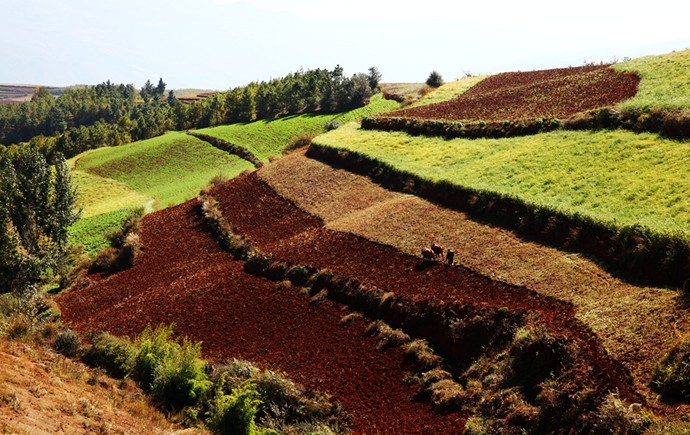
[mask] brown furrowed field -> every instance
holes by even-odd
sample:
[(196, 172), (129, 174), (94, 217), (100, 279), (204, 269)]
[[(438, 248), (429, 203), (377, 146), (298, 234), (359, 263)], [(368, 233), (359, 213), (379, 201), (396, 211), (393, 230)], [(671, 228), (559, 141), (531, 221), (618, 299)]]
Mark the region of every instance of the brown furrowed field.
[(498, 74), (485, 79), (457, 98), (440, 103), (400, 110), (379, 115), (377, 119), (396, 118), (422, 120), (473, 121), (498, 122), (504, 121), (533, 120), (537, 118), (564, 119), (578, 113), (597, 108), (611, 106), (636, 95), (639, 78), (633, 74), (616, 72), (607, 65), (599, 65), (525, 72), (515, 72)]
[(373, 183), (368, 179), (305, 157), (302, 153), (294, 153), (257, 173), (282, 196), (287, 198), (301, 208), (324, 219), (328, 229), (350, 233), (396, 248), (409, 255), (419, 255), (421, 247), (435, 241), (456, 251), (456, 260), (464, 266), (499, 281), (526, 287), (543, 295), (572, 303), (575, 308), (575, 317), (592, 329), (608, 352), (627, 367), (633, 375), (637, 389), (652, 397), (648, 384), (657, 361), (673, 344), (677, 335), (690, 329), (676, 292), (666, 289), (634, 286), (613, 277), (595, 263), (583, 257), (521, 239), (511, 232), (469, 219), (465, 214), (440, 207), (417, 197), (389, 191)]

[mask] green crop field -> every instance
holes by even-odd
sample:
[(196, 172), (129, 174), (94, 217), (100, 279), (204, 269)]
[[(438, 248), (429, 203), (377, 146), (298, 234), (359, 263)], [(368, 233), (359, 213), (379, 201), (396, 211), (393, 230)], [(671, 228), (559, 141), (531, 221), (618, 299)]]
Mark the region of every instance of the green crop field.
[(638, 93), (634, 98), (618, 105), (618, 109), (646, 109), (655, 108), (675, 110), (680, 109), (690, 109), (690, 81), (688, 77), (690, 69), (690, 49), (662, 55), (642, 57), (614, 65), (615, 70), (637, 73), (641, 78)]
[(221, 174), (232, 177), (247, 169), (253, 169), (253, 164), (215, 148), (205, 142), (180, 132), (170, 132), (162, 136), (121, 146), (99, 149), (84, 155), (76, 163), (77, 169), (94, 175), (119, 181), (134, 190), (157, 200), (164, 206), (180, 203), (195, 196), (198, 192), (214, 175)]
[(69, 232), (70, 242), (74, 244), (82, 244), (86, 253), (92, 257), (100, 250), (110, 245), (105, 236), (108, 232), (119, 228), (122, 221), (128, 213), (129, 209), (122, 209), (113, 211), (95, 216), (81, 219), (69, 228)]
[(359, 120), (368, 115), (393, 110), (399, 107), (399, 103), (383, 99), (380, 93), (373, 96), (370, 103), (366, 106), (352, 111), (339, 114), (306, 114), (289, 116), (272, 120), (261, 120), (248, 123), (240, 123), (197, 130), (200, 133), (210, 135), (245, 148), (263, 161), (268, 161), (269, 157), (279, 156), (285, 147), (294, 139), (301, 136), (321, 133), (328, 122), (334, 120), (342, 124), (352, 121)]
[(505, 139), (453, 139), (415, 137), (402, 133), (388, 133), (358, 129), (356, 125), (351, 124), (315, 138), (313, 143), (333, 148), (350, 150), (388, 164), (397, 170), (415, 174), (433, 182), (444, 181), (478, 191), (498, 193), (571, 216), (586, 216), (613, 227), (641, 225), (659, 234), (673, 233), (690, 240), (690, 204), (685, 197), (690, 188), (690, 144), (662, 139), (652, 134), (637, 134), (623, 130), (590, 132), (574, 131), (558, 131), (545, 134)]

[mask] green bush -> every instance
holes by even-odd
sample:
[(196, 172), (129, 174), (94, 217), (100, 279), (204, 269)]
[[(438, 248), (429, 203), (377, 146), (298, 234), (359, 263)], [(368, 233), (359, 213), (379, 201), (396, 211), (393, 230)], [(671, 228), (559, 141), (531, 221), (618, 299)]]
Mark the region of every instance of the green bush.
[(136, 338), (135, 343), (136, 352), (132, 369), (133, 378), (141, 385), (144, 390), (151, 391), (157, 366), (165, 360), (170, 358), (177, 344), (172, 339), (173, 330), (172, 326), (168, 327), (160, 326), (154, 329), (149, 326)]
[(436, 88), (437, 88), (444, 84), (441, 74), (434, 70), (434, 71), (431, 72), (426, 81), (426, 83), (429, 87)]
[(185, 338), (181, 345), (173, 341), (167, 356), (159, 360), (154, 370), (151, 388), (154, 399), (169, 409), (181, 409), (187, 406), (193, 406), (201, 401), (211, 386), (209, 379), (205, 372), (206, 363), (201, 359), (201, 343), (194, 343)]
[(72, 331), (72, 330), (68, 328), (58, 334), (53, 344), (53, 347), (57, 352), (66, 356), (73, 356), (77, 354), (79, 350), (80, 346), (80, 340), (76, 332)]
[(260, 401), (255, 387), (251, 381), (247, 381), (235, 388), (231, 395), (220, 393), (216, 396), (213, 405), (213, 411), (207, 424), (215, 433), (233, 435), (251, 435), (257, 433), (256, 425), (254, 420)]
[(133, 344), (127, 340), (106, 333), (102, 333), (92, 339), (92, 344), (86, 351), (81, 359), (88, 365), (102, 369), (111, 376), (119, 379), (123, 378), (131, 373), (136, 350)]

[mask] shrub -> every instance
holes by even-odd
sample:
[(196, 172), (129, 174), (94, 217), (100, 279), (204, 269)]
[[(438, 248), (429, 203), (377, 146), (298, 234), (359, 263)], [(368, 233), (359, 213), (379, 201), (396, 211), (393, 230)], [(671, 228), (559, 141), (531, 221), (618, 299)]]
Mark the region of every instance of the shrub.
[(431, 72), (426, 81), (426, 85), (430, 86), (428, 87), (437, 88), (444, 84), (441, 74), (434, 70), (434, 71)]
[(72, 356), (76, 355), (79, 350), (80, 346), (80, 340), (77, 334), (73, 331), (68, 328), (58, 334), (53, 344), (53, 347), (57, 352), (66, 356)]
[(464, 391), (461, 385), (451, 379), (442, 379), (430, 385), (429, 390), (432, 403), (437, 407), (444, 410), (456, 410), (460, 408), (464, 395)]
[(423, 370), (429, 370), (440, 365), (442, 358), (434, 354), (433, 350), (427, 341), (422, 339), (416, 339), (406, 344), (404, 348), (406, 357), (410, 359)]
[(395, 346), (399, 346), (410, 341), (410, 337), (402, 331), (398, 329), (393, 329), (384, 322), (380, 320), (376, 320), (370, 324), (366, 331), (367, 334), (376, 335), (378, 339), (378, 348), (385, 348)]
[(155, 368), (151, 388), (154, 399), (170, 409), (179, 409), (199, 403), (211, 386), (205, 371), (205, 363), (201, 358), (201, 343), (192, 343), (188, 339), (184, 339), (181, 345), (175, 343), (170, 347), (171, 351), (167, 356), (159, 360)]
[(575, 359), (575, 351), (562, 340), (551, 336), (543, 327), (532, 327), (518, 330), (508, 352), (508, 360), (509, 368), (506, 377), (508, 384), (525, 387), (528, 398), (535, 394), (534, 387), (545, 380), (556, 376)]
[(213, 411), (207, 425), (216, 433), (232, 435), (250, 435), (256, 433), (256, 425), (254, 420), (260, 401), (258, 398), (258, 394), (252, 382), (248, 381), (242, 384), (229, 395), (221, 393), (216, 396), (213, 405)]
[(340, 127), (340, 123), (339, 122), (335, 120), (331, 120), (324, 125), (324, 128), (325, 132), (331, 131), (336, 129)]
[(651, 383), (651, 387), (662, 395), (662, 399), (669, 402), (690, 402), (690, 340), (686, 338), (681, 342), (672, 348), (657, 366), (653, 374)]
[(106, 333), (102, 333), (92, 339), (92, 344), (86, 351), (81, 359), (88, 365), (102, 369), (111, 376), (119, 379), (124, 377), (131, 373), (134, 356), (136, 351), (132, 343), (127, 340)]
[(633, 404), (628, 406), (616, 396), (613, 394), (609, 394), (599, 409), (594, 426), (597, 433), (615, 433), (635, 435), (643, 433), (652, 424), (652, 419), (644, 412), (639, 404)]
[(172, 327), (159, 326), (153, 329), (148, 325), (143, 332), (139, 335), (135, 341), (136, 355), (135, 353), (132, 371), (133, 378), (138, 381), (144, 390), (150, 391), (154, 380), (156, 368), (162, 361), (169, 358), (176, 344), (171, 339), (173, 332)]

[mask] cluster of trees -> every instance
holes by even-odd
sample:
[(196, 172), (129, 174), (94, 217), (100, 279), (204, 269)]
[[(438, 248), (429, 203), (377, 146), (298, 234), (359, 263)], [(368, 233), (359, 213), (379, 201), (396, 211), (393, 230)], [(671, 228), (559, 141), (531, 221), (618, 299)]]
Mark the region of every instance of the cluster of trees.
[(77, 193), (72, 184), (71, 174), (63, 157), (59, 154), (51, 165), (36, 147), (25, 146), (12, 153), (5, 153), (0, 159), (0, 292), (21, 291), (41, 281), (41, 277), (49, 270), (55, 271), (60, 269), (68, 241), (67, 228), (78, 220), (79, 214), (76, 208)]
[(0, 154), (3, 147), (27, 141), (52, 161), (58, 153), (71, 157), (88, 149), (103, 146), (114, 146), (159, 135), (170, 129), (180, 130), (261, 119), (319, 110), (329, 113), (349, 110), (366, 104), (373, 93), (377, 92), (381, 75), (374, 66), (368, 72), (345, 77), (339, 65), (331, 71), (324, 69), (301, 71), (270, 81), (255, 82), (188, 104), (182, 104), (171, 90), (165, 99), (166, 85), (161, 78), (155, 87), (150, 80), (138, 91), (133, 85), (113, 84), (108, 82), (93, 86), (69, 89), (57, 99), (41, 87), (29, 102), (0, 107)]

